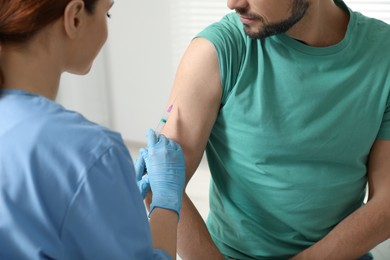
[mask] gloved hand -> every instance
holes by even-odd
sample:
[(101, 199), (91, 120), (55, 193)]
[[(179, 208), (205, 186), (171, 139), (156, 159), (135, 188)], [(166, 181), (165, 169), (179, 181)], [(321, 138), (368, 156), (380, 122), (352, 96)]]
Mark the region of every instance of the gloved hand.
[(147, 141), (148, 143), (147, 150), (143, 149), (141, 151), (141, 155), (145, 162), (146, 169), (153, 195), (149, 214), (151, 214), (154, 208), (158, 207), (176, 211), (179, 217), (182, 204), (182, 196), (185, 180), (185, 165), (184, 156), (180, 145), (162, 135), (156, 136), (153, 130), (149, 129), (147, 133)]
[(140, 154), (136, 160), (134, 164), (135, 171), (136, 175), (137, 184), (141, 194), (144, 200), (147, 193), (150, 189), (150, 186), (149, 177), (146, 173), (146, 169), (145, 162), (142, 156), (143, 150), (146, 150), (143, 148), (140, 149)]

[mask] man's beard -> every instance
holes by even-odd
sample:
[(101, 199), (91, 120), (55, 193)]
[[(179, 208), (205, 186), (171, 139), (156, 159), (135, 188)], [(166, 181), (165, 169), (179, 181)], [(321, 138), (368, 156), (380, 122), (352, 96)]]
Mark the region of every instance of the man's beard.
[(266, 24), (263, 17), (247, 15), (247, 9), (236, 9), (236, 12), (241, 15), (248, 16), (251, 18), (254, 18), (262, 22), (263, 26), (259, 28), (258, 32), (251, 31), (250, 26), (244, 24), (244, 30), (247, 35), (252, 38), (257, 39), (263, 39), (270, 36), (286, 32), (287, 31), (303, 18), (306, 12), (309, 7), (308, 0), (294, 0), (292, 8), (292, 12), (291, 16), (281, 22)]

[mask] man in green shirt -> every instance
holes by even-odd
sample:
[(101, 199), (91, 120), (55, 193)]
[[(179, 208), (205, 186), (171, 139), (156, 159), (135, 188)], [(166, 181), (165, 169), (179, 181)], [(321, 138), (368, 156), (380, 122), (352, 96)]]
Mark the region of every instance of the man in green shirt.
[[(381, 242), (390, 237), (390, 49), (390, 26), (380, 21), (368, 18), (350, 9), (341, 0), (228, 0), (228, 6), (236, 11), (202, 31), (190, 44), (179, 67), (171, 96), (176, 102), (163, 133), (181, 144), (185, 154), (187, 170), (187, 182), (192, 177), (206, 148), (212, 178), (210, 188), (210, 211), (206, 226), (188, 197), (184, 195), (178, 244), (179, 254), (185, 259), (357, 259)], [(369, 187), (368, 203), (364, 204), (367, 182)]]

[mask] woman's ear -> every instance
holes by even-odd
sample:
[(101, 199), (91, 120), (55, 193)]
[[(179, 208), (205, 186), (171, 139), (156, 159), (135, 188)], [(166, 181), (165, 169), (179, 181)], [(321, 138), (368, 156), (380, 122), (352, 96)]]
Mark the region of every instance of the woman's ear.
[(84, 2), (81, 0), (71, 0), (67, 5), (64, 12), (64, 26), (65, 32), (71, 39), (75, 38), (78, 34), (83, 24), (83, 20), (85, 15), (85, 9)]

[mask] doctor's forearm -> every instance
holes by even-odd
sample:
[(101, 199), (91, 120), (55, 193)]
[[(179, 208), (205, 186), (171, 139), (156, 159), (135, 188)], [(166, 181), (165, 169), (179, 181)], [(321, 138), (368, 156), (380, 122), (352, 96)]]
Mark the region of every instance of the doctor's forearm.
[(218, 249), (215, 245), (212, 240), (205, 224), (202, 218), (189, 198), (185, 193), (183, 196), (183, 201), (181, 213), (181, 218), (179, 223), (178, 236), (178, 252), (181, 257), (186, 260), (197, 259), (211, 259), (216, 260), (220, 259), (223, 260), (224, 258), (220, 253)]
[(150, 226), (153, 243), (153, 247), (164, 250), (173, 258), (171, 259), (176, 259), (176, 246), (177, 236), (178, 216), (176, 212), (169, 210), (161, 208), (155, 208), (151, 214), (150, 221)]

